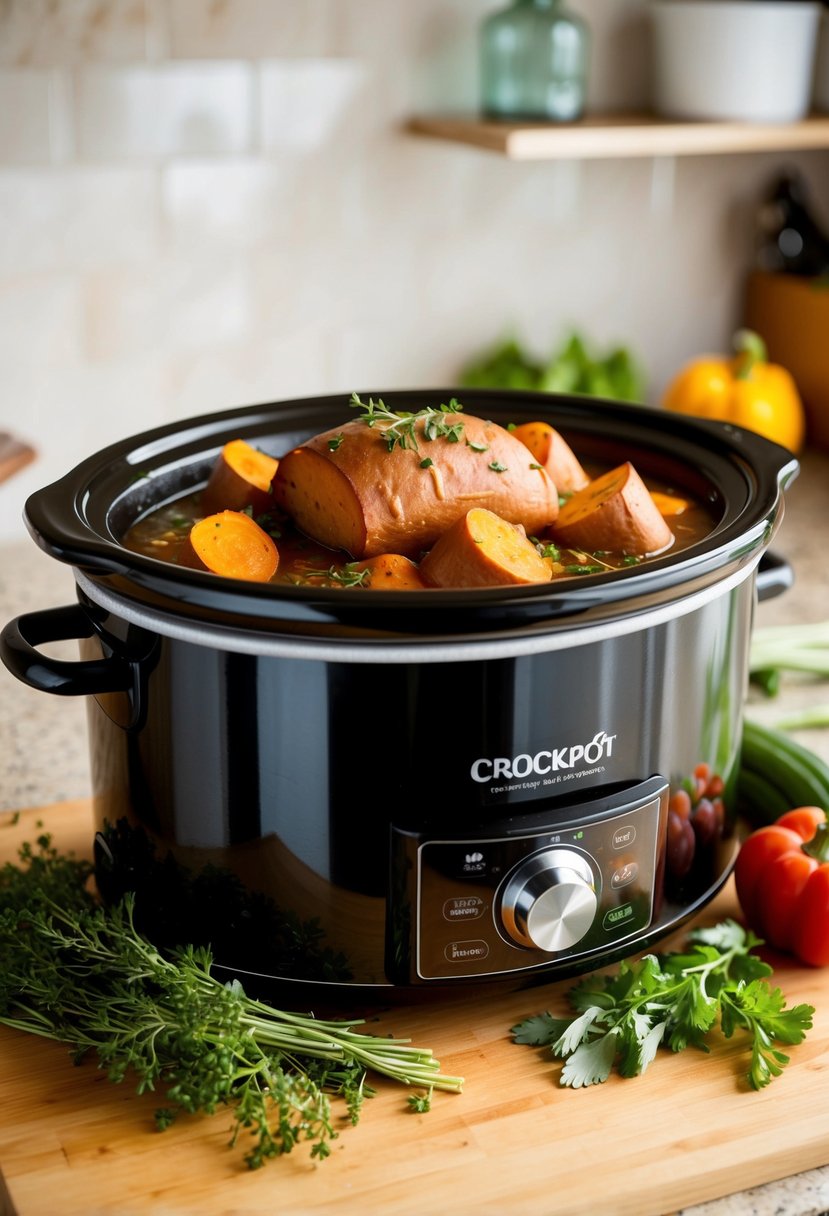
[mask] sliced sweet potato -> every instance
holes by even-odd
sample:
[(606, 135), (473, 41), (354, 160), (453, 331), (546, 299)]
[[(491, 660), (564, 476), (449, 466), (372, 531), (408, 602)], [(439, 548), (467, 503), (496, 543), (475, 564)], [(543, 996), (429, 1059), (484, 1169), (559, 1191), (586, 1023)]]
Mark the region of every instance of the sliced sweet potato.
[(279, 463), (276, 459), (260, 451), (241, 439), (235, 439), (225, 445), (215, 462), (208, 481), (201, 495), (201, 506), (206, 515), (225, 510), (240, 511), (250, 507), (256, 516), (273, 508), (272, 484)]
[(536, 462), (544, 467), (555, 484), (560, 494), (570, 494), (586, 486), (590, 480), (570, 446), (556, 429), (544, 422), (530, 422), (516, 427), (512, 432), (514, 438), (519, 439), (531, 452)]
[(473, 508), (454, 524), (436, 543), (420, 564), (420, 572), (427, 581), (436, 587), (449, 588), (482, 587), (549, 582), (552, 576), (551, 564), (540, 556), (537, 549), (517, 527), (487, 509)]
[(682, 514), (691, 507), (691, 503), (686, 499), (681, 497), (658, 491), (651, 491), (651, 496), (659, 511), (663, 517), (672, 517)]
[(268, 582), (277, 571), (279, 559), (277, 548), (270, 536), (245, 512), (223, 511), (206, 517), (194, 524), (179, 553), (179, 564), (212, 572), (223, 576), (261, 582)]
[(427, 586), (422, 577), (417, 566), (408, 558), (399, 554), (383, 554), (355, 564), (356, 570), (369, 570), (370, 574), (368, 585), (373, 590), (421, 590)]
[(626, 463), (604, 474), (576, 493), (563, 505), (552, 532), (560, 544), (590, 552), (602, 550), (640, 556), (657, 553), (673, 544), (673, 535), (646, 487), (631, 463)]
[(525, 446), (499, 425), (463, 414), (458, 418), (463, 428), (455, 442), (443, 436), (428, 440), (419, 422), (416, 431), (418, 448), (395, 446), (390, 451), (383, 428), (356, 419), (314, 438), (281, 458), (275, 481), (275, 499), (303, 532), (331, 548), (343, 549), (358, 560), (389, 552), (416, 557), (433, 544), (454, 522), (474, 507), (484, 507), (536, 534), (554, 521), (558, 513), (558, 493), (546, 470), (534, 467)]

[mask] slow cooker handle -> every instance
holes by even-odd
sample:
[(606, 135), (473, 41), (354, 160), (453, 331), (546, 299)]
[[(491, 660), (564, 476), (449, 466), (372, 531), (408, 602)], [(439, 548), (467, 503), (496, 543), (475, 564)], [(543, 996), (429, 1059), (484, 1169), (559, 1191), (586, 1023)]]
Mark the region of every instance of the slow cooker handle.
[(133, 685), (132, 664), (116, 656), (86, 661), (62, 661), (43, 655), (35, 648), (43, 643), (92, 637), (94, 629), (82, 605), (75, 604), (21, 615), (9, 622), (0, 634), (0, 658), (11, 673), (24, 683), (39, 690), (59, 695), (91, 695), (130, 690)]
[(790, 563), (785, 559), (767, 551), (761, 559), (757, 569), (756, 582), (758, 601), (763, 602), (785, 592), (793, 586), (794, 580), (794, 572)]

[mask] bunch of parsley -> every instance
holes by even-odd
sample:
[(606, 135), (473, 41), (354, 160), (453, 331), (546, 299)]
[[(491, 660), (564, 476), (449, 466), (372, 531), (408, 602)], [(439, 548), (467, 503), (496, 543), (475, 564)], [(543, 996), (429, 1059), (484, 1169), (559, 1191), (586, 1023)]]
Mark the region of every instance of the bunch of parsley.
[(569, 998), (577, 1017), (557, 1019), (548, 1012), (529, 1018), (511, 1030), (517, 1043), (551, 1047), (553, 1055), (565, 1060), (560, 1079), (561, 1085), (578, 1088), (606, 1081), (615, 1064), (621, 1076), (630, 1077), (644, 1072), (662, 1043), (675, 1052), (690, 1046), (707, 1051), (706, 1037), (717, 1025), (728, 1039), (739, 1029), (749, 1033), (752, 1055), (746, 1080), (753, 1089), (761, 1089), (780, 1073), (790, 1059), (777, 1044), (798, 1045), (812, 1024), (813, 1006), (802, 1004), (787, 1009), (780, 988), (773, 989), (765, 982), (772, 969), (751, 951), (761, 942), (731, 919), (717, 925), (692, 931), (687, 952), (645, 956), (637, 961), (623, 963), (614, 975), (592, 975), (570, 990)]

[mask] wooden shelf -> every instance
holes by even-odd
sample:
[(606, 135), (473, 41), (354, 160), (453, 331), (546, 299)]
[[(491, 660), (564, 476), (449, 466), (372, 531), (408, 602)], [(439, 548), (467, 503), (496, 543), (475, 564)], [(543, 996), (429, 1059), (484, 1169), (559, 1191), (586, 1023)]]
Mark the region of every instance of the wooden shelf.
[(647, 114), (590, 115), (577, 123), (566, 124), (497, 122), (474, 117), (422, 116), (411, 119), (407, 128), (415, 134), (467, 145), (519, 160), (619, 158), (699, 155), (829, 148), (829, 115), (814, 116), (792, 124), (725, 122), (688, 122), (659, 119)]

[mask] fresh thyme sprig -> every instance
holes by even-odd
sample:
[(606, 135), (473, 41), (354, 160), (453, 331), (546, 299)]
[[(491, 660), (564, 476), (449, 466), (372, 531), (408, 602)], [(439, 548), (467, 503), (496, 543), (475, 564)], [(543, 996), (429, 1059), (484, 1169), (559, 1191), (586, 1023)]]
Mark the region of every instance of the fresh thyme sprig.
[(551, 1046), (552, 1054), (565, 1060), (559, 1083), (577, 1088), (605, 1081), (616, 1063), (620, 1075), (628, 1077), (644, 1072), (662, 1042), (676, 1052), (690, 1045), (706, 1051), (705, 1038), (718, 1021), (726, 1038), (741, 1028), (751, 1036), (751, 1063), (746, 1077), (751, 1088), (761, 1089), (778, 1076), (789, 1059), (778, 1044), (799, 1044), (812, 1024), (813, 1006), (802, 1004), (789, 1009), (779, 988), (773, 989), (764, 981), (772, 969), (751, 951), (761, 942), (731, 919), (709, 928), (692, 931), (688, 952), (646, 956), (639, 961), (622, 963), (616, 974), (591, 976), (571, 990), (569, 998), (577, 1016), (557, 1019), (548, 1012), (526, 1020), (512, 1030), (516, 1043)]
[(155, 1114), (158, 1128), (168, 1127), (178, 1113), (213, 1112), (225, 1104), (233, 1110), (232, 1144), (246, 1131), (253, 1139), (245, 1160), (252, 1169), (291, 1150), (299, 1141), (312, 1141), (311, 1155), (322, 1159), (330, 1153), (329, 1141), (336, 1136), (329, 1095), (339, 1095), (353, 1124), (357, 1122), (364, 1097), (371, 1095), (365, 1079), (369, 1070), (425, 1091), (461, 1089), (462, 1078), (442, 1074), (431, 1052), (397, 1039), (359, 1033), (360, 1021), (319, 1021), (312, 1016), (282, 1011), (247, 996), (238, 981), (224, 985), (211, 974), (211, 951), (187, 945), (166, 956), (135, 929), (132, 894), (111, 910), (98, 907), (86, 888), (90, 865), (60, 856), (43, 835), (36, 850), (24, 845), (20, 866), (5, 865), (0, 872), (0, 1023), (68, 1044), (76, 1061), (93, 1052), (110, 1079), (119, 1083), (131, 1072), (139, 1093), (164, 1088), (166, 1104)]
[(358, 568), (357, 563), (349, 562), (339, 568), (333, 565), (327, 570), (325, 577), (335, 584), (345, 587), (368, 587), (371, 580), (371, 569), (367, 567)]
[(371, 398), (365, 404), (356, 392), (351, 395), (350, 406), (363, 412), (358, 417), (370, 427), (378, 427), (382, 430), (385, 443), (390, 452), (396, 447), (418, 451), (418, 423), (423, 437), (429, 441), (444, 437), (448, 442), (455, 443), (460, 442), (464, 427), (463, 421), (449, 421), (464, 409), (453, 396), (448, 403), (435, 408), (428, 407), (414, 413), (389, 410), (380, 397), (376, 402)]

